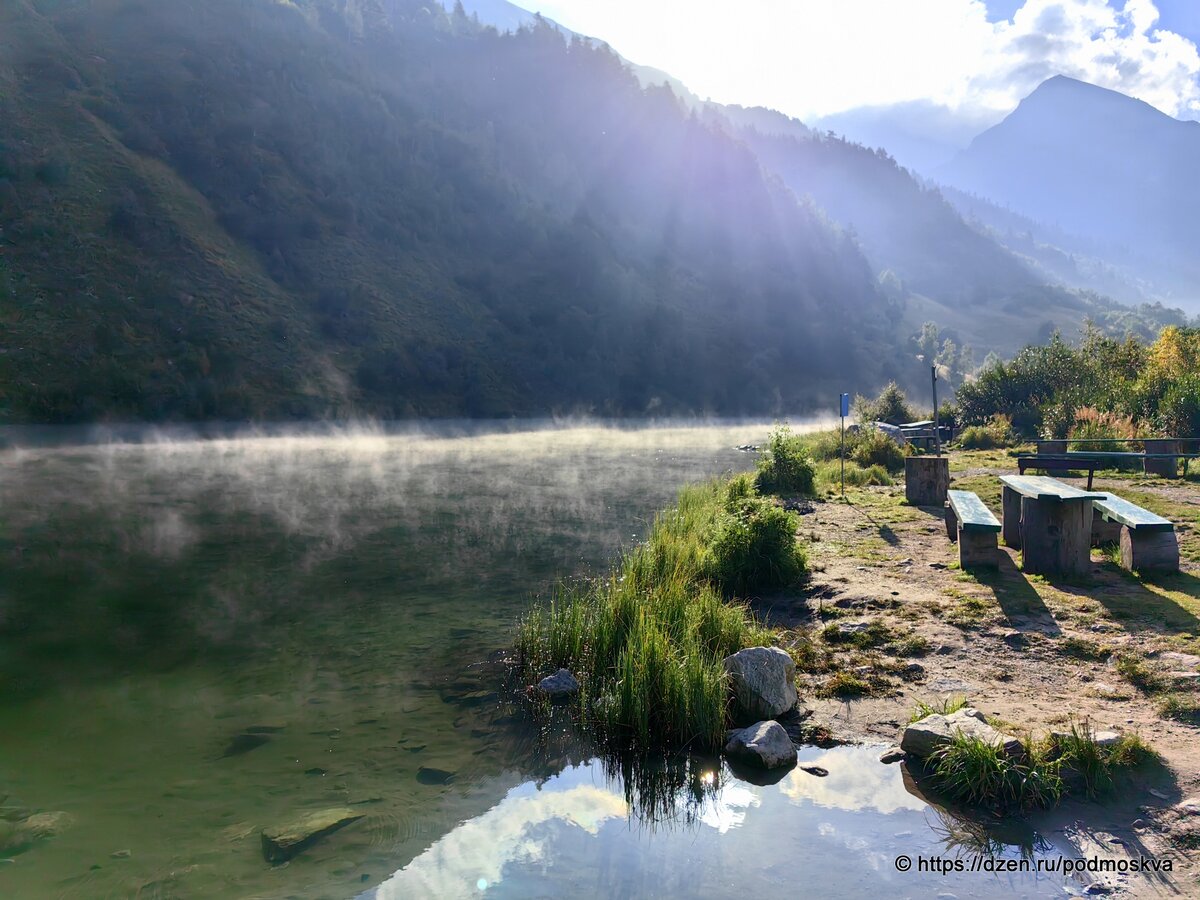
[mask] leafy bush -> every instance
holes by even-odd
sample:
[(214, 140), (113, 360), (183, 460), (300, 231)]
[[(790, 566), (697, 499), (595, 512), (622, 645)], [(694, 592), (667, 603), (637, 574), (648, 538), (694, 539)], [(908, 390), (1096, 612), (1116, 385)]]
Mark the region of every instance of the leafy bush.
[(963, 430), (959, 437), (959, 446), (964, 449), (984, 450), (1001, 448), (1013, 445), (1017, 439), (1012, 427), (1011, 419), (1001, 414), (997, 414), (992, 416), (986, 425), (980, 426), (970, 426)]
[(717, 518), (704, 570), (712, 581), (728, 592), (740, 595), (794, 584), (806, 570), (806, 558), (795, 537), (797, 524), (795, 516), (766, 499), (758, 497), (742, 497), (733, 502), (733, 508)]
[(767, 447), (759, 461), (756, 482), (757, 489), (765, 493), (811, 495), (813, 491), (815, 470), (802, 437), (793, 434), (787, 425), (779, 425), (771, 432)]
[(895, 382), (890, 382), (873, 401), (860, 395), (855, 398), (854, 405), (855, 414), (859, 422), (866, 424), (879, 421), (895, 425), (914, 421), (917, 417), (909, 405), (904, 393)]
[(891, 474), (904, 470), (904, 452), (898, 444), (885, 433), (875, 429), (863, 429), (857, 437), (851, 458), (859, 466), (864, 469), (869, 469), (873, 466), (880, 466)]
[(1174, 380), (1167, 386), (1158, 406), (1155, 422), (1160, 432), (1165, 436), (1178, 437), (1200, 437), (1200, 374), (1194, 372), (1182, 376)]

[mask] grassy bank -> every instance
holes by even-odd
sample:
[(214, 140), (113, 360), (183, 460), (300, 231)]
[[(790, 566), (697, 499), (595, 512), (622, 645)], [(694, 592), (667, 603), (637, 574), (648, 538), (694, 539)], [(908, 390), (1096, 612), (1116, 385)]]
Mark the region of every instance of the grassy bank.
[(806, 558), (795, 538), (796, 520), (772, 498), (759, 492), (759, 484), (785, 489), (804, 482), (811, 488), (811, 468), (803, 454), (792, 453), (796, 440), (786, 435), (765, 454), (757, 476), (743, 475), (686, 487), (675, 507), (658, 514), (647, 540), (627, 553), (607, 577), (585, 585), (561, 587), (552, 597), (535, 607), (518, 627), (517, 649), (524, 676), (532, 682), (562, 666), (576, 674), (582, 687), (577, 700), (579, 717), (603, 742), (618, 747), (648, 750), (669, 748), (712, 749), (720, 745), (727, 723), (727, 685), (721, 659), (745, 647), (772, 644), (775, 636), (755, 619), (741, 598), (796, 583), (806, 571)]

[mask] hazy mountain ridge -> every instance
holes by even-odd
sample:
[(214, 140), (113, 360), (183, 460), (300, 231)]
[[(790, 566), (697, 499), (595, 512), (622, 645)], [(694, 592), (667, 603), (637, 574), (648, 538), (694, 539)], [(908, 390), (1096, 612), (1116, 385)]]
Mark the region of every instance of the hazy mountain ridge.
[(1200, 222), (1194, 211), (1200, 203), (1200, 179), (1196, 178), (1196, 162), (1200, 157), (1200, 123), (1179, 121), (1136, 99), (1059, 75), (1043, 83), (1004, 120), (976, 137), (965, 151), (933, 175), (941, 181), (1002, 204), (1026, 216), (1114, 248), (1117, 264), (1144, 272), (1166, 300), (1200, 309), (1200, 265), (1193, 252), (1200, 243)]

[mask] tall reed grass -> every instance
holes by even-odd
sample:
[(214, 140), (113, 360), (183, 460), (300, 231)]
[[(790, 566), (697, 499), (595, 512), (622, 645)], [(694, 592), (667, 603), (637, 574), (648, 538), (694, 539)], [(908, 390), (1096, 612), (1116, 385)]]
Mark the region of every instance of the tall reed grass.
[(727, 685), (721, 659), (745, 647), (772, 643), (773, 635), (757, 621), (744, 603), (727, 597), (795, 582), (806, 569), (804, 554), (795, 541), (795, 518), (756, 492), (750, 475), (685, 487), (675, 507), (658, 514), (647, 540), (627, 553), (609, 575), (592, 583), (561, 586), (545, 601), (534, 607), (518, 627), (517, 650), (524, 675), (532, 680), (563, 666), (575, 673), (581, 684), (578, 707), (581, 718), (603, 742), (615, 748), (645, 750), (688, 748), (700, 750), (719, 748), (727, 722)]

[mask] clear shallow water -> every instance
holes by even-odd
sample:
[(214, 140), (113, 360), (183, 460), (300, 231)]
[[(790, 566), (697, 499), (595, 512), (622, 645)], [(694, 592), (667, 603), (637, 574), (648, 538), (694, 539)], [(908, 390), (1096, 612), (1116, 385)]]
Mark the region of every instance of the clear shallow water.
[[(751, 786), (700, 760), (690, 776), (713, 779), (701, 802), (666, 802), (676, 814), (658, 822), (626, 797), (626, 785), (562, 734), (539, 735), (499, 693), (489, 657), (504, 646), (530, 595), (558, 578), (603, 569), (686, 481), (753, 464), (735, 445), (762, 442), (767, 424), (613, 429), (592, 427), (528, 430), (509, 424), (501, 431), (462, 434), (370, 431), (5, 450), (0, 455), (0, 788), (8, 803), (70, 815), (71, 827), (0, 865), (0, 896), (348, 897), (377, 889), (377, 897), (646, 895), (719, 896), (749, 884), (772, 896), (791, 895), (817, 872), (825, 895), (872, 896), (882, 889), (922, 897), (948, 884), (960, 896), (1053, 896), (1062, 890), (1052, 882), (964, 875), (957, 880), (889, 871), (894, 854), (944, 845), (944, 820), (904, 786), (901, 768), (878, 765), (876, 748), (808, 752), (832, 773), (824, 780), (798, 771), (773, 786)], [(367, 817), (281, 868), (263, 862), (257, 831), (313, 810), (347, 804)], [(1022, 834), (1007, 853), (1038, 843)]]

